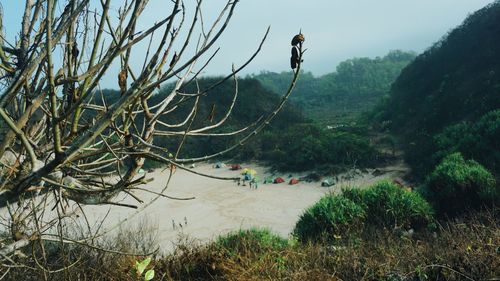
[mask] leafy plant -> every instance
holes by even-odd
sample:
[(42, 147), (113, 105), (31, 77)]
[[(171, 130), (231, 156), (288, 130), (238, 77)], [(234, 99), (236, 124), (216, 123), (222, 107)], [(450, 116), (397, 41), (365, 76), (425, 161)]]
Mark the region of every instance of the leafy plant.
[(155, 274), (155, 273), (154, 269), (149, 269), (149, 270), (144, 273), (144, 272), (146, 268), (147, 268), (151, 261), (152, 260), (151, 257), (149, 257), (141, 261), (136, 261), (134, 266), (133, 268), (137, 275), (138, 276), (140, 277), (144, 274), (144, 281), (148, 281), (153, 279)]

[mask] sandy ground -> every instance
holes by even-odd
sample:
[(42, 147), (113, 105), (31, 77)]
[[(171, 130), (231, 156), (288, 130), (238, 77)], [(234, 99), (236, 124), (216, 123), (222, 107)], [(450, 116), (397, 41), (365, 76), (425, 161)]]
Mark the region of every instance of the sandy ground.
[[(253, 227), (264, 227), (268, 228), (284, 237), (289, 235), (302, 212), (317, 201), (325, 194), (331, 192), (338, 192), (344, 186), (361, 187), (383, 179), (400, 177), (405, 171), (403, 167), (386, 167), (383, 175), (373, 176), (370, 170), (349, 180), (345, 179), (346, 175), (339, 176), (339, 182), (331, 187), (321, 187), (319, 182), (301, 182), (296, 185), (288, 185), (289, 174), (274, 174), (284, 178), (287, 182), (280, 184), (259, 184), (258, 189), (250, 189), (248, 185), (242, 186), (233, 181), (225, 181), (203, 177), (178, 169), (173, 176), (165, 195), (177, 197), (195, 197), (195, 199), (183, 201), (161, 198), (145, 209), (127, 221), (124, 227), (138, 225), (151, 227), (151, 231), (157, 231), (157, 240), (163, 249), (171, 249), (172, 245), (182, 236), (202, 242), (208, 241), (220, 235), (231, 231)], [(133, 214), (136, 210), (124, 207), (112, 206), (104, 226), (109, 227)], [(169, 172), (158, 169), (146, 174), (148, 178), (155, 178), (152, 182), (147, 185), (148, 189), (158, 192), (165, 186)], [(198, 172), (225, 177), (239, 176), (239, 171), (232, 171), (227, 168), (216, 169), (210, 164), (202, 164), (193, 169)], [(91, 221), (97, 221), (108, 213), (109, 207), (88, 206), (85, 210)], [(261, 180), (270, 175), (264, 167), (253, 164), (247, 164), (242, 167), (256, 169)], [(155, 195), (142, 191), (138, 191), (134, 194), (146, 202)], [(116, 202), (138, 204), (132, 197), (126, 196), (115, 200)], [(295, 178), (305, 174), (293, 174)]]

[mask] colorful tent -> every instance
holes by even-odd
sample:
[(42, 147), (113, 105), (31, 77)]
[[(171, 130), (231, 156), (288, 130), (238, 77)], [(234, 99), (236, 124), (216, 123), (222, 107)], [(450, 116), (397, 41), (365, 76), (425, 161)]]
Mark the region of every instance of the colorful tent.
[(232, 164), (230, 169), (233, 170), (240, 170), (241, 169), (241, 165), (237, 164)]
[(283, 178), (279, 177), (274, 179), (274, 183), (277, 184), (285, 182), (285, 180)]
[(253, 176), (254, 176), (258, 173), (255, 170), (246, 168), (242, 170), (241, 175), (244, 175), (249, 174)]
[(294, 185), (299, 183), (299, 180), (295, 178), (291, 178), (293, 179), (290, 179), (289, 183), (290, 185)]

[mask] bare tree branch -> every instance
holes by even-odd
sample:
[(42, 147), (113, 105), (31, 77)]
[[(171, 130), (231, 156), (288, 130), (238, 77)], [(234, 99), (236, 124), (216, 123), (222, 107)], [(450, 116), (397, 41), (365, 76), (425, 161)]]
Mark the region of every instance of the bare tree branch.
[[(101, 234), (93, 233), (85, 216), (88, 236), (78, 240), (67, 236), (62, 229), (83, 209), (80, 205), (115, 205), (142, 210), (160, 198), (191, 201), (195, 197), (181, 198), (170, 196), (165, 193), (176, 168), (208, 178), (237, 181), (240, 177), (222, 177), (205, 174), (183, 166), (182, 163), (202, 161), (223, 155), (241, 146), (266, 126), (283, 107), (294, 88), (300, 73), (300, 62), (287, 91), (272, 112), (239, 129), (222, 130), (234, 109), (240, 94), (237, 76), (260, 52), (269, 33), (267, 29), (256, 49), (240, 67), (233, 67), (228, 75), (204, 89), (198, 85), (198, 77), (221, 49), (213, 47), (231, 21), (239, 0), (227, 0), (211, 23), (203, 17), (201, 0), (191, 9), (181, 0), (168, 1), (168, 12), (154, 23), (143, 15), (148, 0), (116, 1), (122, 6), (116, 7), (108, 0), (94, 1), (84, 0), (26, 0), (21, 21), (21, 27), (15, 42), (8, 42), (3, 32), (3, 12), (0, 8), (0, 73), (2, 77), (0, 85), (0, 121), (6, 124), (6, 131), (0, 145), (0, 206), (9, 212), (9, 216), (0, 221), (14, 233), (0, 249), (0, 258), (8, 262), (14, 252), (29, 245), (37, 246), (41, 253), (33, 253), (34, 268), (43, 271), (45, 276), (55, 270), (49, 268), (44, 246), (45, 241), (57, 242), (62, 250), (70, 244), (87, 245), (92, 248), (119, 253), (111, 249), (103, 249), (92, 244)], [(232, 98), (230, 104), (218, 118), (211, 118), (209, 125), (195, 123), (201, 101), (229, 79), (233, 79), (234, 89), (227, 94)], [(191, 158), (183, 158), (183, 147), (186, 141), (193, 136), (239, 137), (237, 144), (214, 154)], [(141, 174), (146, 160), (156, 161), (170, 168), (167, 182), (160, 192), (150, 190), (147, 185), (152, 180)], [(113, 78), (121, 90), (118, 98), (112, 99), (101, 90), (101, 82)], [(180, 140), (176, 147), (162, 147), (154, 142), (160, 138), (176, 137)], [(167, 82), (171, 91), (159, 98), (153, 94)], [(155, 196), (147, 201), (132, 191), (142, 190)], [(118, 201), (117, 195), (133, 198), (135, 205)], [(181, 119), (170, 118), (170, 114), (181, 112), (188, 107)], [(65, 261), (60, 270), (73, 266), (74, 262)], [(196, 91), (186, 91), (191, 83), (196, 83)], [(300, 61), (304, 53), (300, 44)], [(127, 218), (115, 225), (121, 225)]]

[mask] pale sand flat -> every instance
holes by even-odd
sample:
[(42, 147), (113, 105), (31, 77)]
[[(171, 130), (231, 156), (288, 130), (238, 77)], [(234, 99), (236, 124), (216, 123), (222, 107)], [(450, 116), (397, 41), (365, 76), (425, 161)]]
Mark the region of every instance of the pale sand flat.
[[(399, 177), (400, 171), (390, 171), (381, 176), (375, 177), (368, 173), (357, 176), (350, 180), (342, 181), (329, 188), (321, 187), (319, 182), (301, 182), (296, 185), (288, 185), (289, 173), (277, 174), (273, 177), (282, 176), (286, 182), (279, 184), (262, 184), (263, 179), (271, 174), (265, 172), (265, 168), (256, 164), (243, 164), (242, 167), (256, 170), (260, 179), (258, 189), (250, 189), (249, 185), (245, 186), (238, 186), (236, 182), (219, 180), (199, 176), (180, 169), (175, 172), (165, 194), (176, 197), (197, 197), (193, 200), (181, 201), (161, 198), (126, 223), (131, 225), (146, 221), (158, 235), (158, 241), (164, 250), (170, 249), (181, 233), (192, 239), (202, 242), (211, 240), (222, 234), (241, 229), (246, 229), (252, 227), (261, 227), (268, 228), (285, 238), (292, 232), (295, 224), (303, 211), (316, 202), (328, 192), (340, 192), (341, 186), (362, 187), (383, 179)], [(147, 173), (147, 177), (155, 179), (145, 187), (156, 192), (160, 192), (167, 182), (169, 172), (156, 169), (151, 173)], [(232, 171), (227, 168), (215, 169), (212, 164), (202, 164), (193, 169), (198, 172), (225, 177), (232, 177), (239, 176), (240, 171)], [(113, 206), (109, 215), (104, 225), (109, 227), (137, 211), (125, 207)], [(110, 207), (88, 206), (84, 209), (91, 220), (96, 221), (105, 215)], [(155, 195), (138, 190), (135, 194), (146, 202)], [(137, 204), (135, 200), (128, 196), (124, 198), (118, 198), (113, 201), (124, 203)], [(305, 174), (292, 174), (297, 178)], [(173, 229), (172, 220), (175, 222), (177, 228)], [(188, 221), (185, 226), (184, 217)]]

